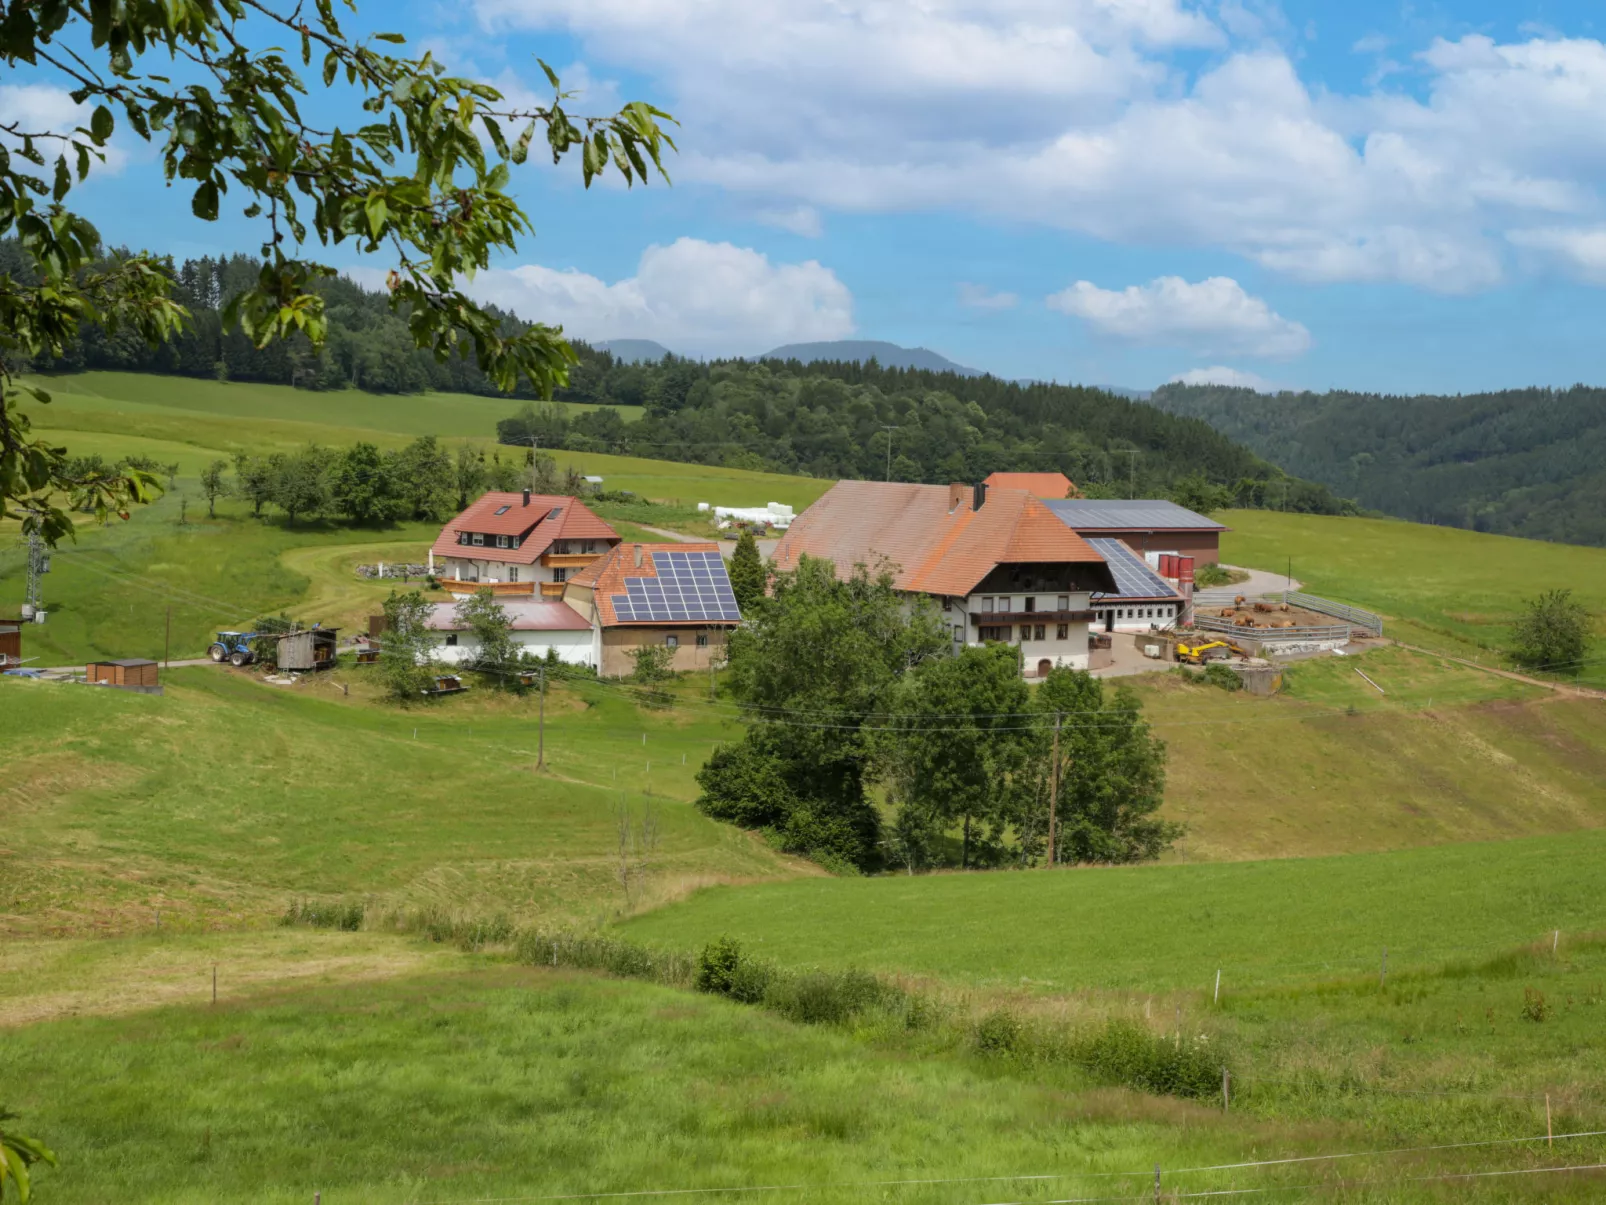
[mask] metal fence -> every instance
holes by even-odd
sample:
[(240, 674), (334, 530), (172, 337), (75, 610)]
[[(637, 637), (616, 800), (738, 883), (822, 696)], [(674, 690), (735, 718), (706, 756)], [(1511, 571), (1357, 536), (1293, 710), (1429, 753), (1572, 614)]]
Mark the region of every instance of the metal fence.
[(1236, 625), (1228, 620), (1206, 617), (1195, 617), (1194, 624), (1196, 629), (1213, 633), (1227, 634), (1258, 642), (1275, 641), (1315, 641), (1348, 640), (1351, 630), (1349, 624), (1279, 628), (1259, 627), (1250, 628)]
[(1297, 591), (1284, 591), (1283, 598), (1285, 602), (1308, 610), (1342, 619), (1355, 626), (1364, 628), (1381, 637), (1383, 631), (1383, 621), (1381, 617), (1368, 611)]

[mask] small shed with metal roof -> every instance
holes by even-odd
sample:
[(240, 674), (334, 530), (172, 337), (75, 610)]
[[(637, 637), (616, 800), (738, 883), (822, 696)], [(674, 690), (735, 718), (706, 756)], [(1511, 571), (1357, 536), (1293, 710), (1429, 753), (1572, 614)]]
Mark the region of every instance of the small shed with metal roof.
[(1043, 502), (1067, 526), (1084, 537), (1115, 537), (1141, 555), (1153, 552), (1165, 552), (1194, 557), (1198, 564), (1219, 562), (1220, 534), (1230, 529), (1211, 517), (1194, 512), (1168, 500), (1060, 499)]

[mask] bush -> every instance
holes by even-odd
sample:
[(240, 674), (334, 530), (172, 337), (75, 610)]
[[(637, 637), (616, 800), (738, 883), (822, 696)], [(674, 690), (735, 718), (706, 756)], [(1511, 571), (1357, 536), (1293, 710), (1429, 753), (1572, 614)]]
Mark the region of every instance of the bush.
[(739, 942), (727, 937), (722, 937), (706, 945), (700, 955), (695, 983), (697, 990), (714, 994), (729, 995), (737, 972), (742, 963), (742, 952)]
[(365, 914), (365, 906), (361, 901), (331, 904), (316, 904), (306, 901), (299, 901), (291, 904), (279, 923), (284, 926), (302, 926), (349, 931), (361, 930)]
[(811, 971), (774, 976), (768, 986), (763, 999), (764, 1004), (788, 1019), (807, 1024), (842, 1024), (901, 998), (902, 992), (886, 984), (873, 974), (855, 970), (837, 972)]
[(1014, 1014), (1007, 1011), (996, 1011), (983, 1018), (976, 1027), (974, 1038), (976, 1047), (981, 1053), (993, 1055), (1013, 1055), (1019, 1052), (1022, 1045), (1023, 1033), (1020, 1022)]
[(1243, 690), (1243, 682), (1237, 673), (1227, 665), (1217, 662), (1212, 662), (1205, 667), (1200, 677), (1201, 681), (1221, 688), (1230, 692)]
[(1112, 1020), (1101, 1030), (1071, 1038), (1065, 1052), (1069, 1059), (1105, 1081), (1160, 1094), (1190, 1097), (1209, 1097), (1220, 1090), (1222, 1066), (1218, 1053), (1203, 1039), (1183, 1040), (1161, 1036), (1133, 1022)]

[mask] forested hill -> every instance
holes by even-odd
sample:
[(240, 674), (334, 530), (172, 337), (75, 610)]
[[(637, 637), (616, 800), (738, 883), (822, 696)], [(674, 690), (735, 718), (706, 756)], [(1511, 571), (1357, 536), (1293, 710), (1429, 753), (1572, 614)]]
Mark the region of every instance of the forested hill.
[(1461, 396), (1390, 396), (1336, 392), (1266, 395), (1239, 388), (1168, 385), (1156, 391), (1153, 404), (1171, 413), (1205, 420), (1219, 432), (1298, 475), (1316, 480), (1370, 508), (1411, 520), (1578, 544), (1606, 545), (1606, 390), (1579, 386), (1566, 390), (1533, 389)]
[[(988, 376), (883, 367), (873, 362), (730, 361), (706, 363), (668, 357), (651, 364), (624, 363), (603, 351), (576, 344), (580, 360), (559, 400), (601, 403), (605, 408), (571, 421), (558, 408), (509, 404), (504, 440), (551, 449), (568, 447), (817, 475), (938, 482), (978, 480), (994, 470), (1060, 470), (1091, 495), (1169, 496), (1197, 508), (1271, 503), (1318, 513), (1341, 513), (1347, 504), (1324, 487), (1296, 480), (1198, 420), (1181, 418), (1095, 388), (1007, 382)], [(60, 360), (21, 367), (43, 372), (107, 369), (277, 383), (334, 393), (353, 387), (379, 392), (455, 391), (491, 395), (498, 393), (470, 359), (439, 362), (412, 347), (403, 319), (391, 313), (385, 297), (342, 278), (324, 284), (330, 330), (326, 345), (316, 353), (300, 336), (259, 350), (237, 331), (224, 333), (219, 312), (259, 271), (256, 259), (238, 256), (172, 264), (173, 295), (193, 312), (193, 325), (172, 342), (153, 350), (127, 331), (110, 334), (88, 325)], [(13, 242), (0, 240), (0, 276), (26, 277), (26, 263)], [(616, 405), (644, 406), (643, 419), (626, 424)], [(506, 329), (519, 329), (519, 319), (503, 314)]]

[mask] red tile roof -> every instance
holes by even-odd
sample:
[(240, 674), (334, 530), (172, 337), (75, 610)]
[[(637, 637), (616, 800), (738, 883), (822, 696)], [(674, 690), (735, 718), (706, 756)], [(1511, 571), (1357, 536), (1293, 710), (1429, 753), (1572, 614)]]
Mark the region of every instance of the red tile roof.
[[(588, 630), (591, 626), (587, 620), (562, 602), (498, 599), (500, 604), (509, 617), (514, 631)], [(435, 603), (425, 626), (431, 631), (462, 631), (467, 627), (456, 618), (457, 603)]]
[(998, 564), (1082, 563), (1100, 567), (1099, 581), (1109, 574), (1102, 557), (1027, 491), (1014, 489), (989, 490), (980, 513), (972, 510), (971, 490), (963, 490), (951, 511), (952, 487), (841, 480), (794, 521), (773, 555), (778, 569), (793, 568), (802, 554), (832, 560), (843, 577), (862, 563), (873, 572), (886, 561), (900, 590), (961, 597), (971, 592)]
[[(516, 564), (533, 564), (558, 540), (600, 540), (617, 543), (618, 533), (576, 498), (563, 496), (532, 495), (527, 506), (521, 493), (489, 492), (445, 525), (431, 549), (435, 556)], [(458, 542), (459, 532), (481, 533), (488, 537), (485, 545), (463, 545)], [(518, 537), (520, 548), (495, 548), (495, 536)]]
[(1025, 490), (1037, 498), (1052, 499), (1064, 499), (1071, 495), (1075, 485), (1064, 474), (1057, 472), (996, 472), (985, 478), (985, 484), (994, 489), (1018, 489)]
[[(617, 618), (612, 603), (613, 595), (627, 593), (624, 579), (632, 577), (657, 577), (654, 554), (670, 552), (707, 552), (721, 554), (721, 545), (711, 542), (652, 543), (621, 543), (606, 554), (569, 577), (567, 582), (572, 586), (590, 588), (594, 605), (602, 626), (648, 627), (665, 625), (664, 621), (622, 621)], [(689, 622), (697, 626), (717, 625), (736, 626), (732, 621), (696, 620), (670, 623), (666, 626), (685, 626)], [(635, 563), (638, 549), (640, 554), (640, 564)]]

